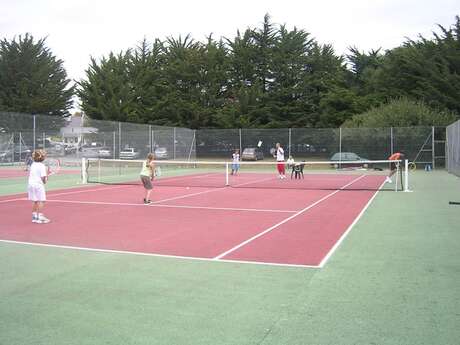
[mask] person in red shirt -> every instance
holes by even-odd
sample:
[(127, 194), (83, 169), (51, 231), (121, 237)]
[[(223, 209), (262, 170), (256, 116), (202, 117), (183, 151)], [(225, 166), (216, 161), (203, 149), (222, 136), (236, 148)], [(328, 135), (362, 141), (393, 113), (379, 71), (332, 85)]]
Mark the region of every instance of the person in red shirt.
[(386, 182), (388, 183), (392, 183), (391, 177), (397, 170), (400, 165), (400, 163), (399, 161), (403, 161), (405, 158), (405, 156), (403, 152), (395, 152), (397, 153), (393, 153), (388, 159), (394, 161), (398, 161), (390, 164), (390, 172), (388, 176), (386, 178)]

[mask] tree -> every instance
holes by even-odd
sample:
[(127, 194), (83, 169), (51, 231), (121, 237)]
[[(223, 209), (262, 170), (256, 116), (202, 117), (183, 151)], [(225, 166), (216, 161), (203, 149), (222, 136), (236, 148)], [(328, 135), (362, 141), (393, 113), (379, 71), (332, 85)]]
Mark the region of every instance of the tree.
[(394, 99), (388, 103), (374, 108), (361, 114), (355, 115), (349, 120), (344, 123), (344, 127), (399, 127), (422, 126), (445, 126), (455, 121), (459, 117), (456, 113), (449, 111), (433, 109), (421, 101), (416, 101), (406, 98)]
[(402, 46), (387, 52), (380, 70), (376, 85), (387, 100), (397, 97), (404, 96), (417, 100), (421, 100), (432, 107), (454, 111), (460, 114), (460, 100), (458, 96), (460, 92), (460, 17), (456, 16), (456, 22), (452, 28), (447, 29), (439, 25), (442, 34), (433, 33), (434, 39), (427, 39), (421, 36), (416, 40), (408, 40)]
[(11, 41), (4, 39), (0, 41), (0, 110), (33, 114), (41, 114), (61, 116), (69, 115), (68, 111), (72, 105), (72, 98), (74, 91), (74, 87), (69, 85), (70, 81), (63, 66), (63, 61), (56, 58), (46, 44), (45, 39), (34, 40), (33, 35), (27, 34)]
[(135, 105), (134, 104), (135, 96), (133, 90), (133, 84), (129, 77), (129, 67), (131, 56), (131, 50), (117, 55), (110, 53), (108, 58), (102, 58), (99, 63), (93, 58), (91, 58), (91, 63), (88, 69), (86, 70), (87, 80), (83, 80), (78, 83), (79, 87), (77, 92), (82, 102), (82, 110), (93, 119), (99, 120), (128, 121), (129, 118), (136, 119)]

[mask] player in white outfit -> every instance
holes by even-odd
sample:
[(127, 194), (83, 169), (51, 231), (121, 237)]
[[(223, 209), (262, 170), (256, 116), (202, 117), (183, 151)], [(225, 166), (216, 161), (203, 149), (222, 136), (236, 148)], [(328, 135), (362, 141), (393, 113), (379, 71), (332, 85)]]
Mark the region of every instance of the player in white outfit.
[(28, 198), (33, 202), (32, 211), (32, 223), (39, 223), (43, 224), (51, 221), (45, 217), (42, 212), (46, 199), (45, 184), (48, 178), (47, 168), (43, 163), (46, 157), (45, 151), (41, 150), (35, 150), (32, 155), (33, 162), (30, 167), (28, 183)]

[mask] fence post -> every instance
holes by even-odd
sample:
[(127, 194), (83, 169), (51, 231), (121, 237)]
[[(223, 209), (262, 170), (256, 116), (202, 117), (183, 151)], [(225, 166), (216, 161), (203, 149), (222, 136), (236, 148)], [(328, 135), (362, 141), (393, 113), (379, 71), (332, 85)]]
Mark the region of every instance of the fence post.
[(342, 149), (342, 129), (343, 128), (339, 127), (339, 168), (341, 168), (341, 161), (342, 155), (341, 157)]
[(291, 137), (292, 133), (291, 133), (292, 131), (291, 130), (293, 129), (289, 128), (289, 141), (288, 152), (288, 156), (291, 156)]
[[(191, 159), (192, 152), (194, 145), (197, 145), (195, 144), (196, 138), (196, 130), (193, 130), (193, 136), (189, 152), (188, 157), (188, 161), (192, 160)], [(196, 160), (196, 149), (195, 151), (195, 155), (194, 159)]]
[(119, 125), (118, 132), (119, 141), (118, 146), (118, 152), (119, 150), (118, 154), (121, 150), (122, 141), (121, 138), (122, 140), (121, 135), (121, 122), (119, 122), (118, 125)]
[(176, 159), (176, 127), (174, 127), (173, 130), (173, 158)]
[[(22, 132), (19, 132), (19, 161), (21, 161), (22, 153)], [(13, 146), (13, 156), (14, 154), (14, 144)]]
[(242, 153), (242, 130), (243, 129), (239, 128), (239, 151), (241, 156)]
[(113, 159), (116, 159), (116, 131), (113, 131), (113, 146), (112, 144), (113, 150)]
[(390, 127), (390, 139), (391, 141), (390, 146), (390, 150), (391, 154), (389, 155), (393, 155), (394, 151), (394, 140), (393, 131), (393, 127)]
[(436, 127), (432, 126), (432, 169), (435, 170), (435, 128)]
[(149, 136), (149, 152), (152, 153), (153, 153), (153, 147), (152, 134), (152, 130), (151, 125), (148, 126)]
[(36, 140), (36, 115), (33, 115), (33, 148), (34, 152), (36, 148), (36, 142), (35, 144)]

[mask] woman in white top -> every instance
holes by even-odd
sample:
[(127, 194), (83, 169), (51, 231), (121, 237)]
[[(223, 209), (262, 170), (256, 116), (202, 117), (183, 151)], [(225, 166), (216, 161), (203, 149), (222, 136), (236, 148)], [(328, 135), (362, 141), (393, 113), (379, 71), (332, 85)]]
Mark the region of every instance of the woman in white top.
[(279, 178), (282, 179), (286, 178), (285, 177), (285, 170), (284, 155), (284, 151), (280, 144), (281, 143), (276, 143), (276, 154), (273, 156), (276, 158), (277, 164), (277, 169), (279, 174)]
[(42, 150), (35, 150), (32, 155), (33, 162), (30, 167), (28, 182), (28, 198), (33, 202), (32, 211), (32, 223), (49, 223), (50, 221), (41, 213), (45, 203), (46, 199), (46, 194), (44, 185), (47, 182), (48, 176), (46, 167), (43, 163), (46, 157), (46, 152)]

